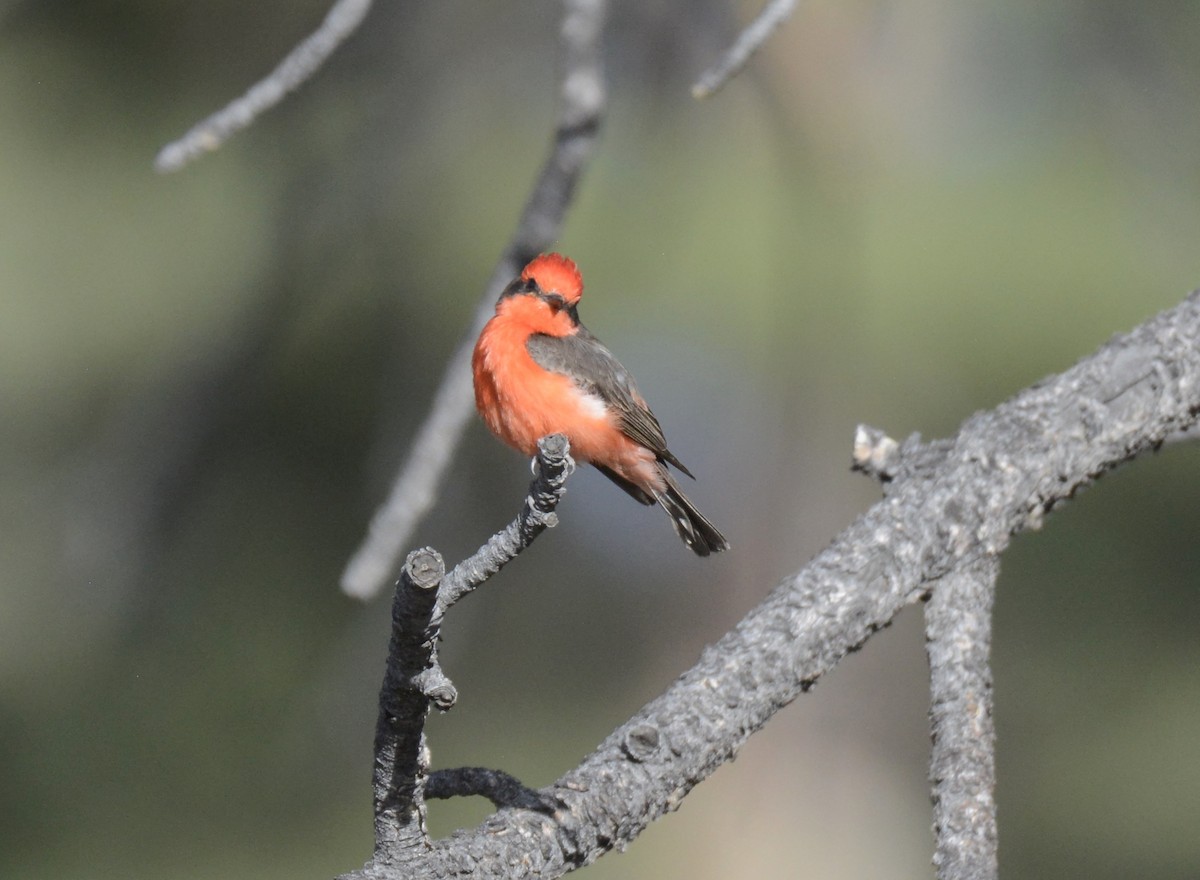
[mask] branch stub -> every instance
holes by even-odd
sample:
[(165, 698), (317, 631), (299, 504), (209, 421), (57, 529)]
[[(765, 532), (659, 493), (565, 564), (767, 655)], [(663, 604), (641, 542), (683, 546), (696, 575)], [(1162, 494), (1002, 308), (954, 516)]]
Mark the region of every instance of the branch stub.
[(649, 724), (640, 724), (629, 730), (622, 743), (623, 750), (630, 759), (639, 763), (647, 761), (659, 751), (661, 740), (660, 731), (656, 726)]
[(432, 548), (427, 547), (410, 552), (406, 559), (404, 571), (410, 584), (414, 587), (423, 590), (432, 590), (437, 588), (445, 574), (445, 564), (440, 554)]

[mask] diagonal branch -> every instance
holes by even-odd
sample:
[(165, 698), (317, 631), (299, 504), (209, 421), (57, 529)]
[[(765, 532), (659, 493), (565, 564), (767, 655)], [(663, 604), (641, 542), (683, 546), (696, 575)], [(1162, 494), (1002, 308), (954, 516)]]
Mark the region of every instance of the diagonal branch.
[(717, 64), (705, 71), (692, 87), (693, 98), (701, 99), (712, 96), (743, 69), (750, 59), (765, 43), (771, 35), (793, 11), (796, 0), (770, 0), (761, 12), (741, 33), (735, 42)]
[(197, 157), (217, 149), (232, 135), (252, 124), (264, 112), (270, 109), (311, 77), (337, 48), (357, 29), (371, 7), (373, 0), (336, 0), (318, 29), (294, 48), (272, 72), (222, 109), (198, 123), (183, 136), (162, 148), (155, 160), (156, 170), (165, 173), (176, 171)]
[(463, 597), (478, 587), (531, 544), (542, 531), (557, 524), (555, 509), (565, 490), (565, 482), (574, 470), (574, 463), (569, 454), (569, 444), (565, 435), (555, 434), (538, 440), (539, 454), (534, 460), (537, 471), (519, 516), (503, 530), (495, 535), (473, 555), (459, 564), (447, 575), (438, 599), (438, 615), (442, 614)]
[(1116, 338), (1066, 372), (1040, 382), (994, 410), (969, 417), (936, 465), (905, 478), (799, 573), (787, 578), (662, 695), (614, 732), (583, 762), (540, 793), (557, 811), (502, 810), (475, 829), (433, 842), (421, 859), (397, 872), (353, 871), (343, 879), (537, 876), (552, 879), (628, 844), (655, 819), (678, 806), (691, 789), (736, 754), (748, 737), (910, 604), (935, 591), (954, 573), (983, 566), (1005, 549), (1014, 533), (1039, 526), (1045, 513), (1102, 474), (1194, 424), (1200, 416), (1200, 295), (1197, 291), (1173, 309)]
[(933, 787), (934, 824), (936, 839), (934, 862), (939, 880), (994, 880), (998, 876), (997, 835), (994, 793), (995, 779), (995, 745), (991, 671), (989, 663), (992, 607), (1000, 560), (995, 555), (985, 555), (949, 575), (935, 586), (925, 610), (928, 655), (930, 664), (932, 748), (930, 776)]
[(397, 562), (413, 531), (431, 507), (474, 411), (470, 364), (475, 339), (492, 312), (498, 295), (525, 263), (547, 248), (557, 239), (580, 177), (593, 151), (606, 101), (600, 44), (607, 0), (565, 0), (562, 26), (563, 64), (559, 111), (553, 145), (535, 184), (510, 243), (493, 271), (470, 328), (451, 358), (429, 413), (383, 505), (375, 512), (362, 545), (348, 563), (341, 580), (343, 592), (365, 600), (377, 594), (390, 579)]

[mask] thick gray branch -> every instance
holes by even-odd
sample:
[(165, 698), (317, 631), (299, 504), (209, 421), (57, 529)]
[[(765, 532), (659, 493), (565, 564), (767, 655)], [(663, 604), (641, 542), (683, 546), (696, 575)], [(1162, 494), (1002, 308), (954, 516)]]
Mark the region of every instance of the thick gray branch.
[(938, 589), (938, 583), (965, 566), (974, 567), (1003, 552), (1015, 532), (1038, 525), (1044, 513), (1108, 470), (1195, 423), (1200, 412), (1200, 294), (1193, 294), (1177, 307), (1116, 338), (1076, 366), (1029, 389), (994, 410), (968, 418), (936, 467), (905, 480), (845, 531), (801, 572), (788, 578), (660, 697), (648, 704), (580, 764), (540, 794), (559, 808), (551, 815), (527, 810), (503, 810), (475, 829), (434, 842), (425, 856), (401, 873), (352, 872), (345, 877), (557, 877), (633, 840), (652, 820), (677, 807), (692, 788), (735, 754), (750, 735), (913, 601)]
[(415, 528), (431, 507), (473, 412), (473, 394), (470, 365), (475, 339), (492, 312), (500, 292), (528, 261), (555, 242), (583, 170), (593, 151), (605, 105), (605, 87), (600, 47), (606, 6), (605, 0), (565, 0), (562, 28), (563, 70), (560, 92), (560, 107), (552, 149), (538, 177), (510, 243), (493, 272), (469, 329), (449, 362), (430, 411), (383, 505), (375, 513), (363, 543), (348, 563), (341, 580), (342, 591), (363, 600), (374, 596), (388, 581)]
[(435, 689), (429, 685), (431, 674), (438, 677), (437, 687), (443, 690), (449, 686), (437, 667), (436, 650), (439, 628), (434, 616), (438, 591), (445, 569), (441, 556), (428, 547), (409, 554), (396, 588), (392, 611), (392, 632), (383, 684), (381, 688), (374, 749), (375, 863), (401, 864), (428, 845), (422, 788), (429, 767), (423, 727)]
[(995, 555), (983, 555), (972, 563), (961, 567), (935, 584), (925, 609), (927, 649), (930, 664), (932, 752), (930, 768), (936, 840), (934, 862), (939, 880), (994, 880), (998, 876), (997, 833), (994, 793), (995, 769), (992, 681), (989, 659), (991, 640), (991, 617), (999, 560)]

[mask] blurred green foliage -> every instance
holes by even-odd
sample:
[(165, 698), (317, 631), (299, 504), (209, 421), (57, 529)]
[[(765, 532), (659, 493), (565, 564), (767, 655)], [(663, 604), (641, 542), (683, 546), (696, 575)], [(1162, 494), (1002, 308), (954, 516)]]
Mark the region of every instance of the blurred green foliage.
[[(382, 4), (319, 77), (218, 153), (167, 179), (150, 170), (157, 147), (249, 85), (322, 18), (322, 3), (16, 2), (0, 3), (0, 878), (328, 877), (363, 862), (370, 850), (370, 740), (387, 626), (385, 601), (361, 607), (337, 593), (336, 580), (403, 453), (514, 222), (546, 146), (554, 107), (556, 4)], [(1200, 282), (1200, 15), (1191, 3), (817, 3), (802, 7), (743, 76), (713, 101), (693, 103), (686, 88), (753, 8), (655, 2), (613, 9), (610, 119), (561, 243), (586, 272), (585, 320), (638, 375), (679, 455), (701, 476), (694, 495), (735, 544), (726, 556), (700, 563), (680, 548), (665, 523), (588, 473), (573, 477), (559, 527), (462, 607), (448, 624), (443, 659), (461, 705), (429, 726), (435, 765), (492, 764), (544, 785), (575, 762), (877, 496), (846, 468), (855, 423), (936, 437), (1179, 299)], [(1194, 531), (1200, 452), (1177, 446), (1107, 477), (1004, 556), (995, 638), (1002, 864), (1008, 876), (1186, 878), (1200, 874), (1200, 656), (1192, 636), (1200, 611)], [(924, 666), (917, 608), (773, 722), (729, 765), (630, 848), (588, 870), (596, 876), (930, 876)], [(419, 539), (456, 559), (513, 516), (528, 468), (476, 428)], [(480, 819), (483, 804), (433, 804), (437, 833)]]

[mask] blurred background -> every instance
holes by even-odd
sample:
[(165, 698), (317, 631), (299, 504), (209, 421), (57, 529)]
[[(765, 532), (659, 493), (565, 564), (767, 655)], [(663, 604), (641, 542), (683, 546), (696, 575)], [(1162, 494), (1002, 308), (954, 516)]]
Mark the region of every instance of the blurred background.
[[(156, 150), (262, 76), (324, 17), (324, 2), (0, 1), (0, 878), (323, 878), (359, 866), (371, 853), (370, 748), (388, 624), (388, 599), (362, 604), (340, 594), (337, 581), (404, 454), (510, 233), (547, 147), (556, 91), (558, 3), (381, 3), (317, 78), (219, 152), (171, 177), (152, 172)], [(455, 611), (444, 632), (443, 665), (460, 690), (459, 707), (429, 724), (434, 766), (495, 765), (537, 787), (561, 775), (877, 498), (876, 486), (847, 469), (856, 423), (937, 438), (1200, 287), (1200, 13), (1192, 2), (814, 2), (803, 4), (742, 76), (710, 102), (693, 102), (688, 87), (760, 7), (748, 3), (614, 2), (606, 39), (612, 102), (600, 145), (559, 243), (585, 270), (584, 320), (638, 376), (679, 456), (700, 476), (692, 497), (732, 539), (732, 552), (703, 561), (684, 550), (660, 512), (641, 509), (592, 472), (572, 478), (557, 529)], [(1011, 878), (1200, 877), (1200, 622), (1199, 449), (1185, 443), (1120, 469), (1018, 540), (1004, 558), (994, 633), (1002, 866)], [(630, 847), (587, 870), (592, 877), (931, 877), (927, 702), (920, 608), (911, 609), (773, 721), (739, 756)], [(473, 425), (436, 508), (414, 537), (456, 561), (513, 517), (528, 484), (528, 464)], [(438, 834), (483, 818), (485, 803), (431, 804)]]

